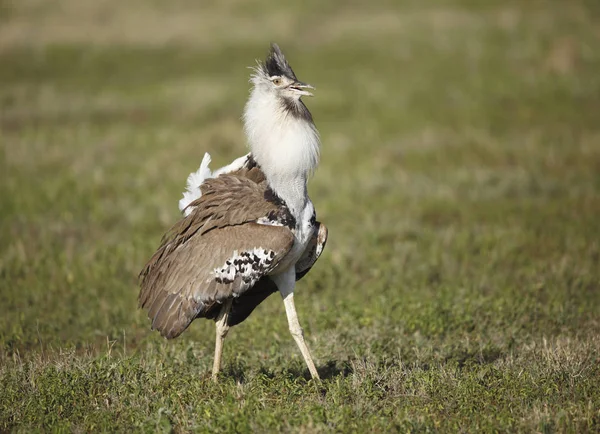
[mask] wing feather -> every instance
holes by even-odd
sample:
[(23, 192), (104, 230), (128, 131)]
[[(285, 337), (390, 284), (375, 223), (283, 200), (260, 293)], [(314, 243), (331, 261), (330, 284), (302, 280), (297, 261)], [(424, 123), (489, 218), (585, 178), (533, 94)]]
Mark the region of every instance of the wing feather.
[[(142, 295), (140, 299), (141, 307), (148, 308), (153, 328), (159, 330), (165, 337), (172, 338), (178, 335), (197, 317), (201, 317), (216, 303), (221, 303), (232, 297), (238, 297), (250, 289), (262, 278), (274, 270), (293, 245), (294, 237), (289, 229), (279, 226), (269, 226), (251, 223), (241, 225), (230, 226), (212, 231), (204, 235), (193, 237), (177, 248), (167, 257), (142, 276)], [(144, 298), (145, 293), (152, 295)]]
[(271, 226), (254, 223), (259, 219), (281, 210), (282, 205), (265, 199), (266, 183), (254, 181), (261, 178), (255, 174), (254, 179), (233, 175), (224, 175), (205, 181), (202, 185), (202, 196), (190, 205), (194, 207), (191, 213), (178, 222), (163, 238), (161, 245), (141, 273), (140, 306), (147, 309), (153, 328), (159, 330), (164, 337), (173, 338), (182, 333), (195, 318), (205, 316), (215, 304), (219, 304), (232, 297), (239, 297), (255, 285), (260, 279), (273, 271), (293, 246), (294, 236), (290, 229), (284, 226)]

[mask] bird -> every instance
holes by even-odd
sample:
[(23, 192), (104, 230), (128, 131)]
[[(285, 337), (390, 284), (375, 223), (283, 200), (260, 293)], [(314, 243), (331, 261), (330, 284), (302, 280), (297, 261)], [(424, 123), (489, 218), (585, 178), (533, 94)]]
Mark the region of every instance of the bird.
[(190, 174), (187, 180), (187, 189), (178, 205), (184, 216), (164, 234), (160, 245), (140, 273), (139, 307), (147, 310), (152, 328), (168, 339), (177, 338), (196, 318), (214, 319), (216, 326), (216, 335), (212, 379), (217, 381), (220, 370), (224, 340), (230, 328), (243, 322), (263, 300), (277, 291), (282, 297), (290, 331), (304, 359), (312, 378), (319, 381), (319, 375), (304, 337), (295, 306), (294, 295), (296, 284), (313, 266), (323, 251), (328, 237), (327, 227), (317, 220), (314, 206), (308, 195), (307, 184), (319, 164), (321, 139), (311, 114), (301, 98), (313, 96), (314, 87), (299, 80), (278, 45), (273, 43), (264, 61), (257, 60), (250, 77), (251, 90), (242, 117), (249, 152), (214, 172), (210, 170), (211, 156), (206, 152), (198, 170)]

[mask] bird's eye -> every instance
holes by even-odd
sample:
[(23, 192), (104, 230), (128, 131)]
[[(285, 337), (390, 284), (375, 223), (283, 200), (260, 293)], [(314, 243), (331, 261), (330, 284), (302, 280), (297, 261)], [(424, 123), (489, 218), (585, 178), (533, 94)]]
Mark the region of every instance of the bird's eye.
[(282, 84), (282, 79), (280, 78), (276, 78), (272, 80), (273, 84), (276, 84), (274, 85), (278, 86)]

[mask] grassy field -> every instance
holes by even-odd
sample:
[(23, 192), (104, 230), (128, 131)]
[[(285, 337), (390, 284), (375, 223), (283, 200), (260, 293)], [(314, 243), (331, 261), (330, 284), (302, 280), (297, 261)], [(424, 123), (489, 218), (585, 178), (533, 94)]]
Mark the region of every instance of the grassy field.
[[(596, 1), (463, 0), (351, 2), (181, 1), (3, 0), (0, 9), (0, 431), (293, 432), (600, 432), (600, 4)], [(231, 330), (225, 344), (223, 373), (217, 386), (210, 381), (214, 336), (213, 322), (196, 321), (182, 337), (168, 342), (150, 330), (144, 312), (137, 310), (137, 274), (158, 245), (161, 235), (178, 217), (177, 203), (189, 172), (196, 169), (205, 151), (210, 151), (217, 167), (246, 152), (240, 117), (248, 90), (248, 66), (264, 55), (271, 40), (281, 44), (299, 78), (317, 86), (316, 97), (307, 101), (322, 135), (322, 163), (309, 187), (319, 218), (331, 229), (325, 254), (296, 290), (297, 309), (323, 381), (313, 382), (289, 333), (280, 296), (271, 296), (244, 324)]]

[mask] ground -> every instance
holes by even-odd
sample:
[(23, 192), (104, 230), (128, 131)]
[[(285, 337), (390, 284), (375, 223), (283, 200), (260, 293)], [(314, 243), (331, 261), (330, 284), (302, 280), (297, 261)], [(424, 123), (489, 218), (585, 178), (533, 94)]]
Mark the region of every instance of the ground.
[[(0, 3), (0, 389), (0, 431), (319, 432), (453, 432), (600, 432), (600, 7), (597, 1), (458, 0), (353, 2), (179, 1), (5, 0)], [(144, 312), (137, 310), (137, 275), (169, 227), (179, 218), (177, 205), (187, 177), (209, 150), (217, 167), (246, 152), (240, 117), (249, 89), (247, 67), (266, 53), (271, 40), (280, 43), (300, 79), (316, 85), (315, 98), (306, 100), (322, 136), (322, 160), (308, 188), (320, 219), (329, 227), (329, 242), (322, 257), (296, 290), (297, 309), (323, 382), (312, 381), (288, 329), (280, 296), (271, 296), (245, 323), (231, 330), (225, 344), (223, 372), (217, 385), (209, 381), (215, 333), (212, 322), (198, 320), (180, 338), (167, 342), (151, 330)]]

